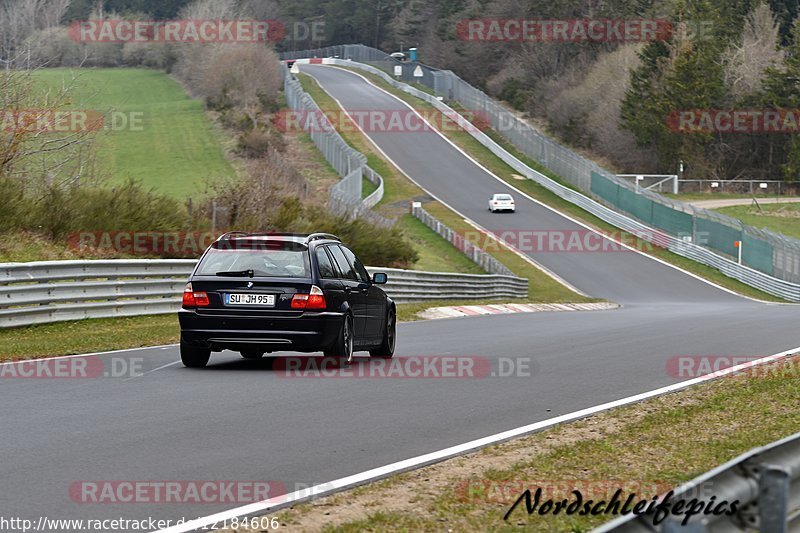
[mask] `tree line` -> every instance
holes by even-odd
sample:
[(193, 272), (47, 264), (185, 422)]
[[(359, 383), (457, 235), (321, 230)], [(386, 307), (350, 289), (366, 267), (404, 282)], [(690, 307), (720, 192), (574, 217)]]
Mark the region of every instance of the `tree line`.
[[(291, 35), (274, 45), (278, 51), (359, 42), (391, 52), (418, 46), (423, 63), (449, 69), (529, 117), (535, 124), (570, 145), (623, 173), (675, 173), (681, 160), (688, 164), (688, 177), (708, 179), (783, 179), (795, 182), (800, 176), (800, 143), (796, 134), (731, 131), (675, 131), (672, 119), (682, 110), (798, 109), (797, 77), (800, 73), (800, 30), (797, 25), (799, 0), (561, 0), (484, 0), (478, 3), (459, 0), (222, 0), (211, 12), (246, 12), (257, 18), (279, 19), (288, 29), (297, 24), (323, 23), (322, 35)], [(98, 16), (173, 18), (186, 16), (189, 0), (7, 0), (0, 9), (0, 60), (13, 49), (28, 51), (27, 59), (72, 64), (151, 66), (171, 70), (178, 62), (177, 48), (140, 45), (100, 46), (69, 44), (54, 26)], [(465, 40), (458, 30), (460, 21), (475, 19), (655, 19), (669, 21), (672, 29), (668, 37), (649, 42), (498, 42)]]

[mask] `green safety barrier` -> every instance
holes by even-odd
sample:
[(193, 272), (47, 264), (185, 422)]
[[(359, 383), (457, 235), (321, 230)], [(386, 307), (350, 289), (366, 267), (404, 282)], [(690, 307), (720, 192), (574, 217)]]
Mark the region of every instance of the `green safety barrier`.
[(596, 195), (623, 212), (632, 216), (647, 224), (674, 236), (693, 235), (695, 243), (714, 249), (734, 258), (738, 257), (737, 241), (743, 241), (742, 256), (742, 263), (767, 274), (773, 275), (773, 246), (769, 243), (743, 233), (740, 229), (686, 213), (651, 200), (624, 187), (620, 186), (598, 173), (591, 172), (591, 191)]
[(619, 186), (603, 176), (593, 171), (591, 173), (591, 191), (598, 196), (613, 205), (618, 207), (618, 192), (620, 188)]
[(742, 261), (745, 265), (770, 275), (773, 275), (773, 246), (769, 243), (751, 236), (744, 232), (742, 240)]
[(739, 229), (696, 216), (695, 226), (696, 232), (696, 237), (695, 242), (717, 250), (733, 257), (738, 257), (738, 252), (735, 243), (742, 240), (742, 233)]
[(670, 234), (677, 236), (693, 235), (693, 224), (692, 215), (681, 211), (676, 210), (656, 202), (653, 202), (653, 217), (652, 224), (658, 228)]
[(631, 214), (648, 225), (652, 222), (652, 210), (653, 202), (645, 197), (624, 188), (620, 187), (618, 194), (619, 199), (619, 203), (618, 207), (624, 211)]

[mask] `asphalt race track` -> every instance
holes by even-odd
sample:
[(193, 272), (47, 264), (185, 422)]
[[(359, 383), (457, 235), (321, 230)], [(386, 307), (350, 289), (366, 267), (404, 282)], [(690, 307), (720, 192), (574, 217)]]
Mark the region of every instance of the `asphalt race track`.
[[(208, 368), (192, 370), (181, 367), (177, 347), (142, 349), (91, 357), (105, 368), (141, 365), (141, 374), (89, 379), (25, 379), (0, 376), (0, 404), (3, 408), (0, 515), (26, 518), (194, 518), (236, 507), (241, 503), (171, 504), (90, 504), (73, 501), (69, 490), (76, 482), (106, 480), (265, 480), (291, 491), (634, 394), (687, 379), (668, 371), (671, 358), (681, 355), (764, 356), (799, 346), (800, 307), (761, 303), (742, 299), (636, 253), (534, 253), (532, 257), (588, 294), (622, 303), (623, 307), (614, 311), (501, 315), (400, 324), (396, 357), (472, 356), (490, 364), (495, 375), (441, 379), (337, 378), (291, 377), (273, 367), (276, 360), (246, 361), (231, 352), (214, 355)], [(583, 229), (568, 220), (516, 194), (516, 215), (490, 214), (485, 207), (490, 194), (509, 190), (433, 133), (368, 132), (375, 142), (406, 172), (432, 194), (490, 230)], [(302, 66), (348, 109), (400, 109), (402, 104), (352, 74), (334, 68)], [(530, 361), (531, 372), (507, 377), (498, 375), (500, 367)]]

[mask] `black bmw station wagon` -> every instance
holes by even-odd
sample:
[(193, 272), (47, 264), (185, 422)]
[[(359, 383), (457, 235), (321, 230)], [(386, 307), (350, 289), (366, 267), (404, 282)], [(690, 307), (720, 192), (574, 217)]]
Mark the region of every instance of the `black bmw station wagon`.
[(227, 349), (240, 352), (246, 359), (256, 359), (273, 351), (322, 352), (347, 364), (352, 363), (354, 351), (368, 350), (371, 356), (389, 358), (393, 356), (396, 333), (396, 311), (394, 303), (379, 286), (388, 282), (386, 273), (369, 274), (357, 257), (335, 236), (322, 233), (307, 235), (285, 234), (256, 234), (233, 232), (222, 236), (207, 249), (196, 266), (185, 289), (179, 317), (181, 329), (180, 353), (183, 364), (188, 367), (204, 367), (211, 353)]

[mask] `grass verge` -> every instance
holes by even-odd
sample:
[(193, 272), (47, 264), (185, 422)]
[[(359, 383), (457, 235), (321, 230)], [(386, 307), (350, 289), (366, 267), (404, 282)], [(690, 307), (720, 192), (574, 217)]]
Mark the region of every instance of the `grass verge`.
[(0, 233), (0, 263), (13, 262), (25, 262), (63, 260), (121, 258), (138, 257), (133, 255), (108, 249), (99, 249), (87, 247), (83, 249), (76, 246), (71, 246), (66, 242), (58, 242), (42, 235), (22, 230)]
[(451, 244), (445, 240), (415, 217), (409, 213), (398, 218), (398, 225), (420, 254), (418, 260), (413, 267), (418, 270), (436, 272), (455, 272), (473, 274), (484, 274), (481, 268), (463, 254), (457, 252)]
[(7, 361), (125, 349), (176, 343), (179, 339), (179, 328), (176, 314), (79, 320), (14, 328), (0, 329), (0, 361)]
[[(115, 182), (123, 182), (131, 176), (148, 188), (180, 198), (199, 195), (205, 188), (205, 181), (234, 176), (235, 171), (224, 155), (221, 136), (205, 113), (203, 102), (190, 98), (180, 84), (161, 71), (125, 68), (103, 69), (39, 69), (36, 74), (45, 90), (75, 83), (70, 105), (73, 109), (94, 110), (106, 115), (107, 127), (98, 138), (99, 158), (110, 171)], [(109, 111), (115, 111), (116, 124), (109, 127), (112, 120)]]
[[(800, 399), (800, 356), (771, 365), (768, 370), (757, 370), (726, 377), (681, 391), (563, 425), (391, 478), (275, 513), (282, 526), (298, 531), (352, 532), (363, 531), (588, 531), (614, 516), (527, 515), (523, 502), (505, 522), (502, 517), (525, 489), (543, 488), (543, 500), (570, 498), (572, 488), (581, 490), (585, 498), (609, 499), (618, 487), (648, 500), (743, 453), (797, 432), (796, 407)], [(707, 501), (715, 494), (711, 493), (702, 495)]]
[(800, 239), (800, 203), (786, 203), (782, 204), (763, 204), (759, 207), (745, 205), (716, 208), (714, 210), (726, 215), (736, 218), (748, 225), (758, 228), (765, 228), (796, 239)]
[[(699, 276), (742, 295), (767, 301), (781, 302), (785, 301), (726, 276), (719, 271), (673, 253), (665, 249), (656, 247), (618, 229), (571, 203), (564, 200), (532, 180), (519, 180), (514, 178), (515, 171), (465, 131), (457, 128), (445, 117), (441, 117), (434, 125), (448, 125), (442, 128), (442, 133), (482, 165), (506, 182), (539, 201), (601, 232), (616, 235), (637, 249)], [(416, 109), (428, 113), (438, 113), (434, 107), (390, 85), (376, 75), (353, 68), (347, 69), (364, 76), (377, 86), (398, 97)], [(543, 167), (537, 162), (523, 154), (494, 131), (486, 129), (485, 133), (504, 148), (527, 165), (560, 183), (574, 189), (561, 178)]]

